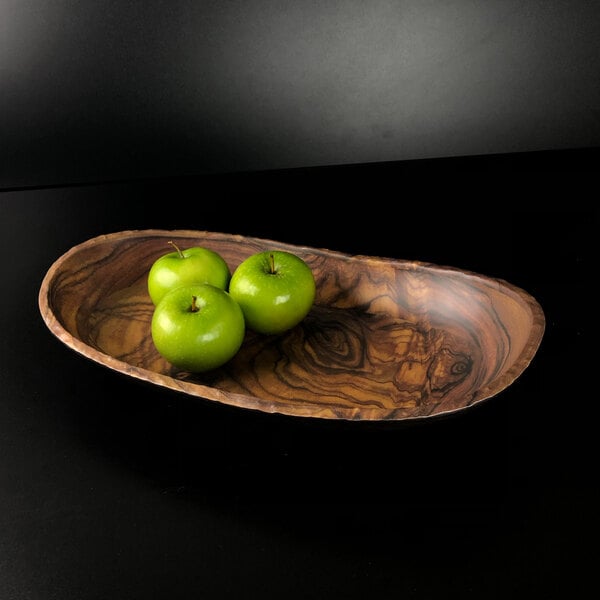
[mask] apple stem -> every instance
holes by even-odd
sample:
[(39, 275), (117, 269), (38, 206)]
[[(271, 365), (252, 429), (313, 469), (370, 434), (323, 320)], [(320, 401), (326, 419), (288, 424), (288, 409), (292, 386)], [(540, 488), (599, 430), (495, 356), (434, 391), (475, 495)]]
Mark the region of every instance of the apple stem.
[(200, 309), (197, 304), (197, 298), (194, 294), (192, 297), (191, 309), (190, 310), (192, 313), (197, 312), (200, 310)]
[(270, 272), (271, 274), (275, 274), (276, 272), (275, 268), (274, 257), (273, 253), (270, 253), (269, 256), (269, 262)]
[(180, 258), (184, 258), (184, 256), (179, 247), (172, 241), (168, 241), (168, 244), (172, 245), (178, 253)]

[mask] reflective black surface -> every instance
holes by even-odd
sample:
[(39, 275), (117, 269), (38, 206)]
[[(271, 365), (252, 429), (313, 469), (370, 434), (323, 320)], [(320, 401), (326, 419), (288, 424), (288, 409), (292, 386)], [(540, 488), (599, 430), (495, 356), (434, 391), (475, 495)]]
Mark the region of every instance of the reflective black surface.
[[(598, 532), (595, 424), (589, 413), (595, 400), (594, 352), (596, 211), (585, 202), (597, 172), (597, 154), (558, 153), (445, 162), (406, 163), (153, 180), (22, 190), (0, 193), (0, 243), (3, 259), (0, 329), (0, 585), (2, 600), (112, 600), (264, 597), (309, 598), (495, 598), (584, 596), (594, 586), (594, 541)], [(548, 327), (538, 353), (525, 373), (507, 390), (468, 413), (413, 427), (315, 421), (257, 413), (183, 396), (114, 373), (72, 352), (51, 335), (38, 313), (37, 294), (43, 275), (57, 257), (74, 245), (101, 233), (146, 227), (203, 229), (252, 235), (355, 253), (432, 261), (506, 279), (533, 294), (544, 309)]]

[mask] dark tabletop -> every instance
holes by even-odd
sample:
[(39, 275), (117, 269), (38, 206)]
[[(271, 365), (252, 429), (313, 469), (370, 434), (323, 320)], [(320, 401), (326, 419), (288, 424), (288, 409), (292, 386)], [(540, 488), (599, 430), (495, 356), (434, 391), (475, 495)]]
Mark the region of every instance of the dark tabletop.
[[(597, 403), (597, 370), (587, 349), (595, 323), (597, 215), (586, 203), (598, 164), (597, 152), (581, 151), (253, 172), (16, 189), (0, 193), (0, 244), (3, 260), (0, 326), (0, 594), (2, 600), (104, 600), (276, 598), (528, 598), (586, 597), (595, 586), (598, 491), (594, 410)], [(73, 352), (52, 335), (40, 317), (36, 298), (43, 276), (54, 260), (74, 245), (103, 233), (152, 227), (239, 233), (351, 253), (419, 260), (463, 268), (506, 280), (533, 294), (544, 310), (547, 326), (539, 351), (521, 377), (502, 393), (461, 414), (413, 426), (309, 420), (240, 409), (162, 389), (109, 370)]]

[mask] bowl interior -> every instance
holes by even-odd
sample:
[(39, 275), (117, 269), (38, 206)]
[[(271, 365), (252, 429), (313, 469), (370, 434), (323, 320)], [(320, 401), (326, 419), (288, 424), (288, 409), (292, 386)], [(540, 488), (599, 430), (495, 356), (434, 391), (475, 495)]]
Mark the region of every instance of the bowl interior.
[[(518, 377), (531, 361), (542, 339), (545, 318), (539, 304), (528, 293), (506, 282), (451, 268), (416, 262), (365, 256), (352, 256), (330, 250), (296, 246), (274, 241), (210, 232), (150, 230), (100, 236), (70, 250), (50, 268), (40, 291), (40, 310), (52, 332), (73, 349), (113, 369), (179, 391), (247, 408), (310, 417), (376, 420), (392, 420), (422, 418), (463, 409), (498, 393)], [(317, 294), (313, 308), (301, 324), (281, 336), (264, 336), (248, 331), (243, 346), (231, 362), (212, 372), (200, 375), (176, 370), (156, 352), (149, 332), (153, 308), (146, 286), (147, 273), (154, 260), (170, 250), (169, 239), (182, 248), (201, 244), (220, 253), (232, 269), (253, 252), (276, 248), (292, 251), (306, 260), (315, 275)]]

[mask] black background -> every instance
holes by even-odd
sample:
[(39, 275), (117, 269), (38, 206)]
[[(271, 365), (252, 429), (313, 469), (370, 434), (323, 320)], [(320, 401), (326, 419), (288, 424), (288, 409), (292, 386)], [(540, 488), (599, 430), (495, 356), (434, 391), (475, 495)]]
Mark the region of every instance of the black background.
[(0, 13), (0, 188), (151, 176), (194, 175), (200, 172), (260, 170), (600, 146), (600, 56), (598, 38), (600, 15), (596, 2), (429, 0), (328, 1), (236, 0), (224, 2), (207, 0), (78, 0), (3, 0)]
[[(598, 166), (598, 78), (593, 3), (489, 3), (374, 3), (369, 10), (358, 3), (140, 3), (2, 3), (3, 50), (1, 54), (0, 137), (0, 250), (4, 258), (0, 314), (0, 599), (5, 600), (112, 600), (264, 597), (309, 598), (583, 598), (595, 589), (598, 491), (594, 336)], [(546, 315), (546, 331), (538, 352), (525, 372), (503, 393), (460, 415), (413, 425), (317, 421), (238, 409), (164, 390), (108, 370), (72, 352), (51, 335), (39, 313), (36, 294), (51, 263), (75, 244), (108, 232), (147, 228), (224, 231), (359, 254), (421, 260), (470, 270), (517, 284), (538, 300)]]

